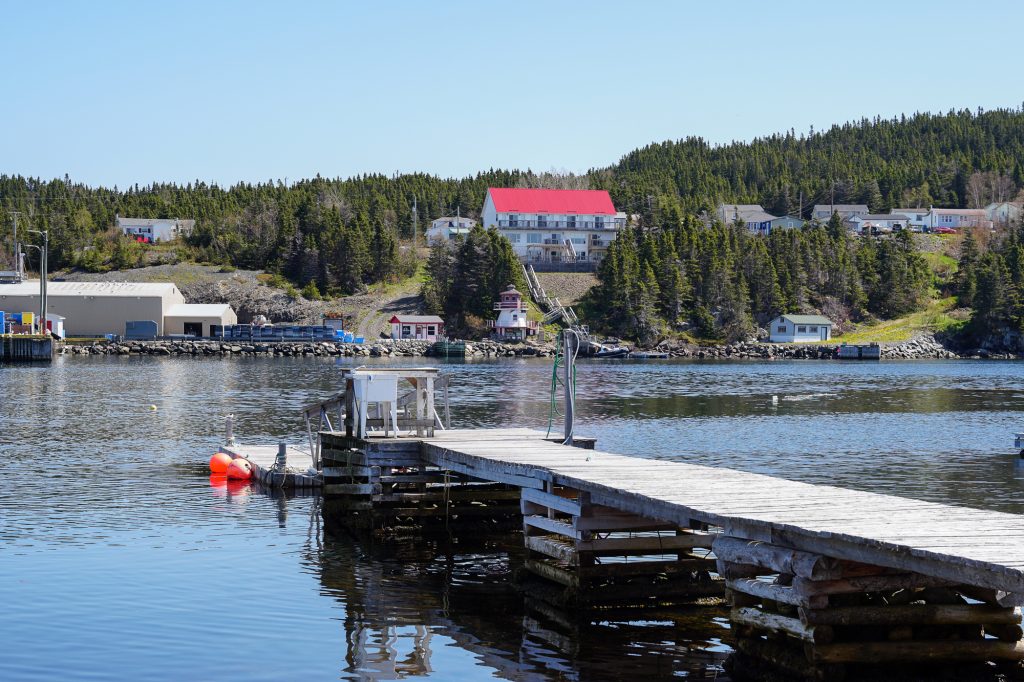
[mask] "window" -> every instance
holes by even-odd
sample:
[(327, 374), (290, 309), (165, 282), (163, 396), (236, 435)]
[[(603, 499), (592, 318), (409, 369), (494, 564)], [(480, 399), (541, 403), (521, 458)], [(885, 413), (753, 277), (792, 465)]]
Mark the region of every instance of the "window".
[(818, 327), (813, 325), (812, 326), (808, 326), (808, 332), (812, 333), (816, 333), (818, 331)]
[(411, 335), (411, 329), (412, 331), (411, 325), (402, 325), (401, 330), (401, 335), (404, 337)]
[(573, 244), (585, 245), (586, 243), (586, 238), (584, 237), (578, 237), (574, 236), (570, 238), (570, 239)]
[(604, 220), (602, 216), (595, 216), (595, 222), (594, 220), (595, 228), (602, 229), (603, 229), (604, 225)]
[(807, 331), (806, 326), (798, 326), (797, 329), (797, 333), (806, 333)]
[(428, 335), (432, 335), (430, 336), (436, 335), (436, 328), (434, 325), (430, 325), (429, 327), (428, 325)]
[(543, 215), (538, 215), (537, 224), (538, 227), (547, 228), (547, 216)]
[(510, 214), (509, 216), (508, 223), (509, 227), (518, 227), (518, 215)]
[(785, 325), (781, 325), (777, 327), (777, 332), (780, 333), (784, 333), (787, 331), (787, 327)]
[(514, 244), (520, 242), (520, 233), (509, 233), (506, 235), (510, 242)]
[(576, 225), (576, 215), (568, 215), (566, 219), (566, 227), (570, 229), (575, 229)]
[(531, 233), (527, 235), (527, 243), (538, 244), (542, 242), (542, 235), (538, 233)]

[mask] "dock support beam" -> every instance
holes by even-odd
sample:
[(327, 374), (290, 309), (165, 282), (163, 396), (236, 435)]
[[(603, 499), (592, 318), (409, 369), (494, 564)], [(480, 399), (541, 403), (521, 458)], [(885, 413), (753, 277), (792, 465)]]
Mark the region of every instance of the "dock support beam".
[(788, 679), (841, 680), (852, 670), (868, 674), (872, 667), (890, 674), (903, 665), (916, 679), (932, 664), (949, 673), (952, 666), (962, 666), (965, 678), (990, 665), (999, 665), (1010, 675), (1021, 675), (1024, 656), (1020, 608), (1016, 597), (914, 573), (846, 561), (770, 543), (721, 536), (713, 543), (718, 572), (725, 580), (731, 608), (730, 617), (736, 636), (736, 652), (729, 661), (732, 677), (738, 680), (777, 679), (780, 675)]
[(506, 534), (520, 526), (518, 487), (482, 480), (431, 465), (422, 458), (418, 440), (364, 440), (337, 433), (321, 432), (323, 470), (324, 513), (329, 529), (341, 529), (357, 535), (371, 535), (379, 540), (405, 537), (432, 537), (457, 541), (484, 538), (494, 532)]
[(592, 504), (588, 493), (549, 484), (542, 490), (523, 488), (521, 500), (526, 557), (524, 567), (534, 581), (526, 591), (559, 607), (593, 609), (661, 607), (674, 604), (691, 603), (723, 595), (723, 584), (714, 578), (715, 562), (709, 554), (714, 535), (702, 529), (681, 528), (674, 524)]

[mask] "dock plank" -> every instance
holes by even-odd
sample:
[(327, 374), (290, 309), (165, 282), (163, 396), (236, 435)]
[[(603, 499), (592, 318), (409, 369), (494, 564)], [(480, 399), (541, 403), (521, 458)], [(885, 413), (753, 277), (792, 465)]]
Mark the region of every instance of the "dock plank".
[(964, 580), (980, 586), (1024, 594), (1024, 516), (785, 480), (765, 475), (681, 462), (627, 456), (595, 450), (584, 450), (547, 441), (543, 432), (525, 429), (447, 431), (423, 440), (423, 455), (430, 464), (501, 482), (533, 480), (537, 489), (547, 482), (590, 493), (594, 503), (681, 525), (693, 519), (725, 528), (732, 534), (753, 539), (779, 540), (806, 551), (821, 551), (840, 558), (919, 572), (933, 577)]

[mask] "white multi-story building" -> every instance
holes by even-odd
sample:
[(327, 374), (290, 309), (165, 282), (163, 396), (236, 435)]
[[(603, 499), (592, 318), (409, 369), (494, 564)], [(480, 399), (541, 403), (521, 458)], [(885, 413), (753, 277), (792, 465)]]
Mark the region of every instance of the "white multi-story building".
[(482, 212), (482, 224), (485, 228), (496, 227), (511, 243), (516, 254), (522, 261), (536, 264), (573, 262), (596, 263), (602, 259), (610, 243), (626, 223), (626, 214), (617, 212), (607, 191), (599, 190), (570, 190), (507, 188), (488, 188)]
[(172, 218), (164, 219), (146, 219), (126, 218), (118, 215), (116, 219), (118, 228), (126, 235), (142, 241), (153, 242), (171, 241), (180, 237), (188, 236), (192, 231), (195, 225), (195, 221)]

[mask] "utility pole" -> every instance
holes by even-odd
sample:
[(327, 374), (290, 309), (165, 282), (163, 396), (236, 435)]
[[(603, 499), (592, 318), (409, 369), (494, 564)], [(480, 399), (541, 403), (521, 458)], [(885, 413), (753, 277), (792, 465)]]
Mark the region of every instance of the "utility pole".
[(48, 230), (27, 230), (31, 233), (39, 234), (43, 236), (43, 248), (37, 247), (40, 251), (40, 332), (45, 335), (46, 331), (47, 295), (48, 246)]
[(18, 240), (18, 217), (21, 213), (17, 211), (12, 211), (13, 221), (13, 229), (14, 251), (16, 279), (20, 282), (22, 278), (23, 267), (20, 243)]
[(418, 245), (418, 232), (417, 228), (418, 220), (418, 216), (417, 199), (414, 194), (413, 211), (413, 248), (415, 249)]

